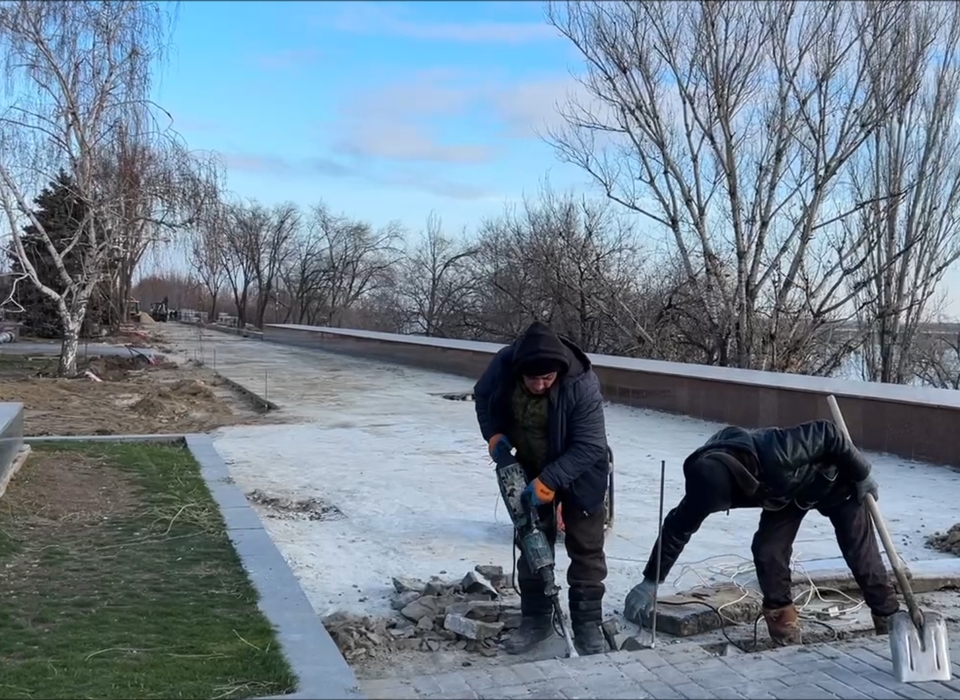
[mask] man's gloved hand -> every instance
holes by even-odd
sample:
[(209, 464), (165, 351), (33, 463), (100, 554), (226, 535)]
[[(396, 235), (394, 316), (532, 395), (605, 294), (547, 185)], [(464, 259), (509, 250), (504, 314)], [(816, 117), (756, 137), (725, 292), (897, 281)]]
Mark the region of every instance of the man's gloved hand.
[(509, 455), (513, 447), (506, 436), (499, 432), (491, 438), (488, 444), (488, 449), (491, 459), (498, 463)]
[(527, 486), (524, 491), (523, 497), (529, 499), (534, 505), (539, 506), (546, 505), (554, 500), (555, 492), (545, 485), (539, 478), (534, 478)]
[(863, 503), (866, 494), (871, 494), (875, 500), (878, 500), (878, 484), (872, 476), (868, 476), (867, 478), (855, 483), (856, 492), (856, 496), (859, 503)]
[(643, 615), (648, 615), (652, 612), (654, 601), (654, 593), (656, 586), (654, 580), (645, 578), (642, 583), (635, 586), (628, 594), (625, 600), (624, 613), (625, 618), (629, 621), (639, 625), (642, 624)]

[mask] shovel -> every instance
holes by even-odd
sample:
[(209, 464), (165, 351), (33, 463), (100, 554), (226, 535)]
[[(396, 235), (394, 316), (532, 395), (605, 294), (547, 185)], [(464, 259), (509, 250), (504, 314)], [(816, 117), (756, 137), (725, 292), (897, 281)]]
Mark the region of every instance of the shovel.
[[(877, 530), (897, 579), (909, 612), (899, 611), (891, 617), (889, 635), (894, 674), (900, 683), (913, 683), (951, 680), (952, 676), (949, 645), (945, 620), (942, 615), (931, 611), (924, 612), (919, 609), (900, 559), (873, 496), (868, 493), (863, 499)], [(850, 436), (834, 395), (829, 395), (827, 399), (834, 422), (849, 441)]]

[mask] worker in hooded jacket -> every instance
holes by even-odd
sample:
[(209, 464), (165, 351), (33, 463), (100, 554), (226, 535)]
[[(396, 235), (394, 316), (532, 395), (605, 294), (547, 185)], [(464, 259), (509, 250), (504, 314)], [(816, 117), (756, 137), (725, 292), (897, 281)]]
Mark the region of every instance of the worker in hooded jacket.
[[(889, 618), (900, 606), (881, 557), (871, 519), (862, 499), (869, 493), (877, 497), (877, 485), (871, 474), (871, 465), (832, 422), (819, 420), (786, 429), (774, 428), (751, 430), (726, 426), (684, 461), (685, 493), (679, 504), (668, 513), (663, 522), (660, 579), (661, 584), (691, 538), (710, 514), (737, 508), (762, 508), (758, 529), (753, 537), (752, 550), (757, 579), (763, 598), (763, 614), (771, 639), (779, 645), (800, 643), (801, 631), (791, 589), (792, 546), (807, 510), (815, 509), (831, 520), (841, 552), (872, 613), (877, 635), (889, 632)], [(626, 618), (640, 625), (652, 610), (657, 548), (656, 542), (643, 573), (645, 579), (627, 595), (624, 613)]]
[[(600, 626), (607, 568), (604, 551), (604, 506), (609, 466), (602, 397), (599, 382), (585, 353), (570, 340), (558, 335), (543, 323), (535, 322), (517, 340), (497, 353), (473, 389), (479, 427), (492, 456), (500, 450), (516, 448), (516, 457), (530, 481), (526, 491), (539, 503), (539, 516), (551, 547), (555, 546), (557, 534), (556, 504), (562, 502), (565, 525), (565, 545), (570, 561), (567, 576), (570, 614), (575, 646), (581, 654), (604, 653), (608, 648)], [(545, 596), (543, 579), (531, 571), (521, 556), (516, 566), (522, 613), (520, 626), (509, 635), (504, 645), (507, 653), (524, 653), (553, 634), (551, 601)]]

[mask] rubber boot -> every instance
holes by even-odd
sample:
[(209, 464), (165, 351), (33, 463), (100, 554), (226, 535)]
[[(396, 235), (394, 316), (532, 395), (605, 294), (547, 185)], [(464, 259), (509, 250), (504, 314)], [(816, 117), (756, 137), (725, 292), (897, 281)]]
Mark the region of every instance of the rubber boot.
[(763, 615), (771, 638), (779, 647), (801, 643), (801, 628), (799, 624), (798, 615), (795, 605), (791, 604), (777, 609), (763, 608)]
[(523, 654), (531, 650), (554, 634), (553, 619), (553, 607), (551, 602), (543, 593), (542, 586), (538, 587), (536, 583), (527, 583), (521, 580), (519, 585), (521, 596), (521, 623), (517, 628), (507, 633), (501, 644), (505, 652), (512, 655)]
[(603, 588), (575, 588), (571, 587), (569, 591), (569, 600), (571, 620), (575, 648), (580, 655), (589, 655), (606, 653), (609, 649), (607, 641), (601, 629)]

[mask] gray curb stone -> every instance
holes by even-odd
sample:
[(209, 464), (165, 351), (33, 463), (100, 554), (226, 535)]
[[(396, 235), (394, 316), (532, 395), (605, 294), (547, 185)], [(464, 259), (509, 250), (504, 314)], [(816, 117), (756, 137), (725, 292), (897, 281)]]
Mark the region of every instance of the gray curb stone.
[(317, 615), (294, 575), (238, 486), (233, 483), (227, 466), (207, 434), (186, 435), (186, 444), (200, 466), (201, 473), (223, 516), (230, 539), (260, 597), (259, 607), (275, 627), (283, 651), (299, 681), (297, 693), (275, 697), (290, 699), (320, 699), (363, 698), (357, 679)]

